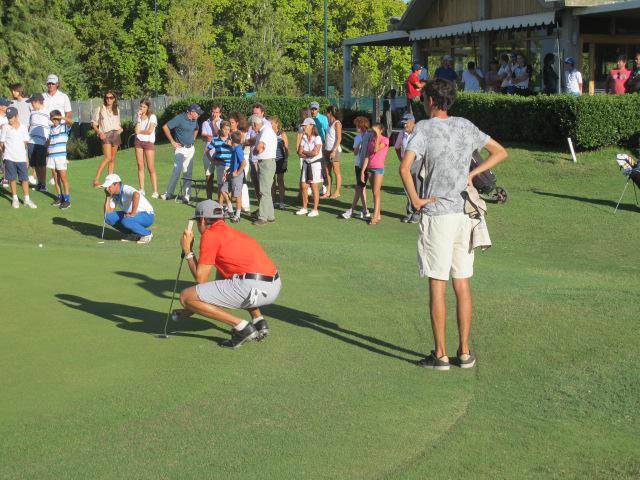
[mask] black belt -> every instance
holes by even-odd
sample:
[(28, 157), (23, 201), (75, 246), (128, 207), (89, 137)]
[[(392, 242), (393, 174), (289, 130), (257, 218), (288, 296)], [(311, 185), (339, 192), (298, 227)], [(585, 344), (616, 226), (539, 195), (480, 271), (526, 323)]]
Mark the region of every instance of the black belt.
[(256, 280), (261, 281), (272, 282), (280, 278), (279, 273), (280, 272), (276, 272), (274, 276), (266, 276), (261, 274), (253, 273), (247, 273), (241, 276), (241, 278), (245, 279)]
[(188, 145), (182, 145), (181, 143), (181, 147), (184, 148), (190, 148), (194, 146), (194, 144)]

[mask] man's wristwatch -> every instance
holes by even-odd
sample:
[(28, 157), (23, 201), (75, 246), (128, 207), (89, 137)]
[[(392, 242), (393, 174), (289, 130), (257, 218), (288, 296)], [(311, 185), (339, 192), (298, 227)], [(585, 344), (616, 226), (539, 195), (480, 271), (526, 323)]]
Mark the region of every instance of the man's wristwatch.
[(195, 254), (192, 252), (188, 252), (190, 253), (186, 254), (185, 258), (188, 260), (189, 259), (191, 259), (195, 257)]

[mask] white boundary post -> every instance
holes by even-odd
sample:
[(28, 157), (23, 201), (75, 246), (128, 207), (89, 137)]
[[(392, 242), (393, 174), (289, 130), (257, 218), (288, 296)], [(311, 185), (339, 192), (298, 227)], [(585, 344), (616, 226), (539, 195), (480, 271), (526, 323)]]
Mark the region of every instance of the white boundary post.
[(572, 158), (574, 163), (577, 163), (577, 159), (573, 145), (571, 138), (567, 138), (568, 144), (571, 152)]

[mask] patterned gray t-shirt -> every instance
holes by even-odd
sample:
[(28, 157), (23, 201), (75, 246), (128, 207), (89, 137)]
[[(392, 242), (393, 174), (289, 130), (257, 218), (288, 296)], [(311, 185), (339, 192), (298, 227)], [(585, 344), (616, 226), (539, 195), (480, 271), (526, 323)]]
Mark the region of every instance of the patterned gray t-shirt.
[(491, 138), (481, 131), (472, 123), (466, 119), (459, 117), (449, 117), (445, 119), (435, 118), (421, 121), (417, 123), (407, 145), (407, 150), (416, 153), (416, 161), (423, 161), (420, 157), (424, 156), (424, 170), (420, 165), (420, 176), (425, 180), (425, 187), (422, 192), (418, 192), (421, 197), (437, 197), (437, 202), (424, 207), (423, 212), (428, 215), (440, 215), (464, 212), (464, 198), (462, 194), (466, 189), (472, 153), (484, 147)]

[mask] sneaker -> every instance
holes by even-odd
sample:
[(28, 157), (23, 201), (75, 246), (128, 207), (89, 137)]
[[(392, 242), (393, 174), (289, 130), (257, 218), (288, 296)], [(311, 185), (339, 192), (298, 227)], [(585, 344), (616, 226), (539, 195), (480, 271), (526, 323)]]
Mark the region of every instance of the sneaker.
[(35, 190), (39, 192), (46, 192), (47, 190), (47, 189), (46, 185), (42, 184), (38, 184), (37, 186), (36, 184)]
[(59, 208), (62, 209), (67, 209), (71, 206), (69, 201), (62, 201)]
[(146, 194), (144, 190), (145, 189), (142, 189), (138, 190), (139, 194), (143, 196), (146, 196)]
[(307, 215), (308, 213), (308, 209), (304, 208), (302, 208), (295, 212), (296, 215)]
[(430, 355), (421, 360), (417, 362), (417, 365), (424, 368), (432, 369), (442, 371), (448, 371), (450, 368), (450, 363), (448, 358), (446, 355), (439, 358), (435, 356), (435, 351), (432, 351)]
[(144, 236), (140, 237), (138, 241), (136, 242), (139, 244), (146, 244), (150, 243), (153, 237), (153, 234), (151, 234)]
[(258, 225), (256, 226), (264, 225), (270, 223), (266, 220), (262, 219), (257, 219), (253, 221), (253, 225)]
[(311, 217), (317, 217), (319, 214), (318, 210), (313, 210), (306, 216)]
[(19, 200), (17, 198), (13, 198), (12, 201), (12, 207), (16, 209), (18, 209), (20, 206)]
[(161, 197), (159, 195), (158, 192), (153, 192), (151, 196), (153, 199), (157, 199)]
[(410, 223), (414, 224), (419, 223), (420, 219), (420, 213), (413, 213), (411, 217)]
[(25, 200), (24, 203), (25, 206), (32, 209), (36, 209), (37, 207), (37, 206), (33, 201), (29, 199), (30, 200)]
[(160, 197), (161, 200), (169, 200), (173, 197), (172, 196), (166, 193), (163, 193)]
[(248, 324), (243, 330), (239, 331), (232, 329), (231, 334), (231, 338), (225, 341), (220, 344), (221, 347), (234, 349), (239, 347), (246, 342), (256, 338), (258, 334), (257, 330), (252, 324)]
[(401, 222), (404, 223), (410, 223), (413, 216), (413, 214), (409, 214), (407, 215), (401, 219)]
[(126, 234), (121, 240), (121, 241), (126, 242), (137, 242), (141, 237), (137, 235), (133, 234)]
[(342, 213), (342, 218), (346, 219), (350, 219), (352, 216), (352, 209), (349, 209)]
[(321, 191), (321, 195), (326, 195), (327, 193), (327, 187), (324, 185), (323, 184)]
[(282, 209), (280, 210), (285, 210), (287, 208), (287, 204), (282, 202), (279, 203), (277, 208)]
[(28, 178), (28, 181), (31, 186), (33, 186), (37, 185), (37, 181), (35, 177), (32, 175), (31, 174)]
[(241, 219), (240, 215), (237, 215), (237, 214), (233, 216), (230, 221), (233, 223), (239, 223)]
[(359, 218), (362, 219), (370, 219), (371, 217), (371, 215), (368, 210), (362, 210), (359, 215)]
[(50, 179), (50, 185), (55, 185), (55, 181), (53, 177)]
[(473, 353), (469, 352), (470, 353), (462, 354), (458, 354), (458, 366), (461, 368), (466, 369), (471, 368), (475, 365), (476, 359), (475, 355)]
[(190, 200), (190, 196), (188, 195), (184, 195), (182, 198), (182, 203), (187, 204), (189, 204)]
[(58, 197), (49, 205), (59, 207), (63, 202), (63, 200), (59, 197)]
[(269, 334), (269, 330), (268, 325), (265, 319), (263, 318), (254, 323), (253, 324), (253, 325), (257, 332), (257, 335), (256, 340), (259, 341), (263, 340)]

